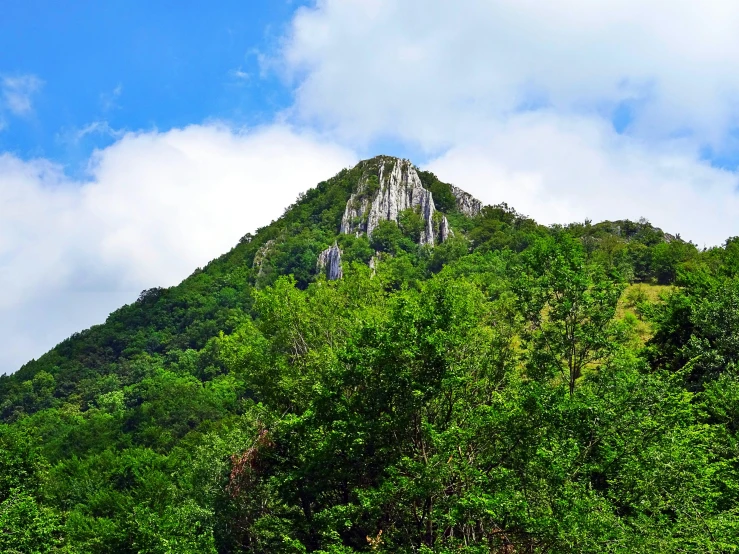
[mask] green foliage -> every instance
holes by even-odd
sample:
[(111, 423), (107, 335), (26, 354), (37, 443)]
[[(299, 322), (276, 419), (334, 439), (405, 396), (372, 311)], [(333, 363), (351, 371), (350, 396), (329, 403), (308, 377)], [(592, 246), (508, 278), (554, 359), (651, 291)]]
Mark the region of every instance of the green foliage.
[(697, 255), (697, 250), (694, 245), (680, 241), (672, 241), (668, 243), (660, 243), (654, 247), (652, 255), (652, 266), (658, 283), (663, 284), (669, 284), (675, 281), (680, 266), (693, 258)]
[(354, 262), (367, 265), (375, 252), (370, 245), (370, 241), (363, 235), (359, 237), (352, 235), (341, 235), (338, 242), (342, 252), (342, 260), (349, 265)]
[(415, 243), (419, 243), (425, 226), (425, 221), (420, 213), (420, 209), (413, 209), (409, 208), (400, 212), (398, 215), (398, 225), (404, 236), (408, 238)]
[(26, 493), (15, 491), (0, 504), (0, 550), (8, 554), (43, 553), (59, 551), (55, 548), (60, 544), (60, 534), (59, 517), (51, 508), (40, 506), (34, 497)]
[(560, 375), (568, 385), (570, 396), (574, 393), (575, 384), (589, 365), (606, 363), (616, 340), (613, 319), (622, 288), (605, 276), (600, 267), (587, 266), (582, 245), (563, 233), (540, 241), (524, 253), (521, 276), (515, 286), (527, 324), (522, 334), (528, 350), (528, 371), (533, 377), (550, 379)]
[(457, 209), (456, 198), (452, 192), (450, 185), (442, 182), (433, 173), (426, 171), (418, 171), (419, 178), (426, 189), (431, 191), (436, 208), (444, 212), (451, 212)]
[(453, 236), (446, 241), (436, 246), (433, 251), (429, 263), (429, 269), (434, 272), (440, 271), (443, 267), (451, 264), (469, 253), (469, 242), (464, 236)]
[[(417, 250), (417, 245), (410, 236), (406, 236), (401, 228), (393, 221), (382, 220), (373, 231), (370, 238), (370, 245), (374, 250), (391, 254), (396, 254), (403, 251), (408, 252), (412, 252)], [(406, 213), (407, 219), (414, 219), (415, 213), (414, 212)], [(413, 224), (409, 222), (407, 229)]]
[[(175, 287), (144, 291), (136, 301), (112, 314), (105, 324), (77, 334), (0, 383), (0, 552), (238, 553), (369, 552), (445, 553), (732, 552), (739, 550), (739, 475), (736, 462), (739, 426), (739, 253), (736, 238), (705, 252), (642, 221), (588, 222), (562, 227), (542, 227), (504, 204), (487, 207), (474, 219), (459, 213), (450, 187), (428, 172), (419, 173), (455, 235), (432, 249), (417, 245), (424, 221), (413, 209), (402, 213), (398, 223), (382, 221), (371, 236), (336, 235), (346, 202), (364, 178), (365, 193), (380, 185), (371, 176), (390, 159), (379, 156), (324, 182), (302, 196), (281, 217)], [(317, 255), (336, 240), (342, 251), (344, 279), (329, 282), (316, 271)], [(670, 286), (634, 285), (617, 306), (626, 282), (664, 283)]]
[(38, 553), (53, 552), (55, 547), (59, 545), (61, 537), (58, 512), (51, 507), (40, 504), (39, 498), (44, 488), (47, 464), (36, 448), (32, 437), (17, 427), (0, 424), (0, 551), (10, 553)]
[(475, 248), (484, 251), (499, 250), (507, 248), (518, 252), (523, 250), (538, 238), (545, 235), (544, 229), (539, 226), (533, 221), (521, 215), (505, 204), (493, 206), (487, 206), (483, 208), (482, 212), (476, 219), (474, 227), (469, 231), (469, 237)]

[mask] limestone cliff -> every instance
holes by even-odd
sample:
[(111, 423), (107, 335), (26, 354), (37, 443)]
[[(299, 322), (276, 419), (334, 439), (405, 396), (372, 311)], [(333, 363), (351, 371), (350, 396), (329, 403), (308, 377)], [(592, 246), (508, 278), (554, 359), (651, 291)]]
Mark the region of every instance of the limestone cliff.
[(460, 188), (450, 185), (450, 188), (452, 193), (456, 199), (457, 209), (463, 214), (469, 217), (473, 217), (479, 215), (482, 209), (482, 202)]
[(341, 262), (341, 251), (336, 242), (334, 245), (327, 249), (322, 251), (319, 255), (317, 263), (317, 269), (320, 271), (325, 271), (327, 279), (332, 280), (342, 279), (343, 273)]
[[(358, 235), (362, 233), (370, 235), (383, 219), (398, 222), (399, 214), (405, 209), (417, 209), (424, 220), (425, 224), (420, 237), (420, 244), (433, 246), (437, 237), (437, 231), (434, 226), (434, 214), (436, 209), (431, 192), (424, 187), (411, 161), (392, 158), (380, 157), (377, 171), (364, 176), (355, 192), (351, 196), (346, 206), (340, 229), (341, 233)], [(444, 231), (438, 236), (443, 240), (449, 235), (449, 226), (444, 215), (439, 228)]]

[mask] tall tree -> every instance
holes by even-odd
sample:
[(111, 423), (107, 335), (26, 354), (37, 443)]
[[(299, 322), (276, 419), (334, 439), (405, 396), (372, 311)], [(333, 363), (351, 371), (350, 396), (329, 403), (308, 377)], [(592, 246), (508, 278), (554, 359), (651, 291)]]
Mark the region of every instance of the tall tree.
[(574, 393), (576, 383), (588, 366), (603, 362), (611, 353), (617, 331), (613, 323), (616, 305), (623, 289), (622, 285), (608, 278), (600, 266), (587, 263), (582, 245), (568, 234), (557, 233), (552, 236), (541, 239), (523, 254), (520, 274), (515, 284), (522, 312), (527, 323), (523, 333), (528, 355), (528, 371), (533, 376), (547, 379), (558, 373), (568, 385), (570, 396)]

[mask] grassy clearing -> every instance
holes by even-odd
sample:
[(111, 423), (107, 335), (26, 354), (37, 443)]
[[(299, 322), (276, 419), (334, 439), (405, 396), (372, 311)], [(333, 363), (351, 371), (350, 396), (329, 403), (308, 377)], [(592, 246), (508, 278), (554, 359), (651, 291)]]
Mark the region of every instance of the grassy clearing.
[(636, 340), (643, 345), (652, 336), (653, 332), (650, 323), (643, 318), (640, 308), (643, 303), (654, 303), (661, 302), (666, 294), (669, 294), (674, 288), (673, 286), (657, 285), (642, 283), (630, 285), (625, 289), (621, 297), (617, 306), (615, 315), (616, 319), (629, 322), (634, 326)]

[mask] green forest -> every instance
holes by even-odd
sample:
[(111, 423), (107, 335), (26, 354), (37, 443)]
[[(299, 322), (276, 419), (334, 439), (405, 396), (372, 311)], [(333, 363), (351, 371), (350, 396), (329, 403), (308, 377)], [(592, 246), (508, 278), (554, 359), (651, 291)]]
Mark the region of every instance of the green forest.
[[(504, 204), (486, 206), (473, 217), (459, 211), (450, 185), (419, 169), (417, 174), (454, 233), (436, 246), (418, 245), (423, 221), (417, 210), (404, 210), (395, 221), (382, 221), (370, 235), (338, 233), (345, 207), (361, 181), (368, 196), (377, 192), (376, 167), (392, 159), (380, 157), (345, 170), (301, 195), (280, 217), (174, 287), (144, 290), (137, 301), (112, 313), (105, 323), (80, 332), (0, 381), (0, 550), (5, 553), (466, 553), (593, 553), (597, 552), (724, 553), (739, 551), (739, 240), (729, 237), (721, 247), (702, 249), (643, 220), (543, 226)], [(341, 250), (343, 278), (329, 281), (318, 262), (321, 252), (335, 243)]]

